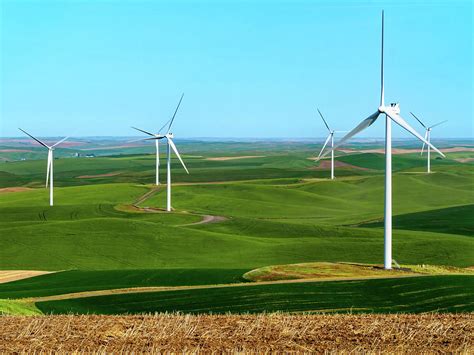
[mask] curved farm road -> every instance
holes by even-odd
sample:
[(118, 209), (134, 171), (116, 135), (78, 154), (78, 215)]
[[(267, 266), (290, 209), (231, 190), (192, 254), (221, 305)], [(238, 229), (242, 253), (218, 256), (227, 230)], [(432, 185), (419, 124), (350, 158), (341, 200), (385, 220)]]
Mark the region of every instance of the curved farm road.
[(21, 299), (21, 301), (34, 303), (39, 302), (53, 301), (71, 299), (72, 299), (121, 294), (158, 292), (186, 290), (203, 289), (209, 289), (229, 287), (242, 287), (275, 284), (280, 284), (299, 283), (335, 281), (353, 281), (371, 279), (405, 278), (412, 277), (423, 277), (429, 275), (417, 274), (412, 274), (408, 275), (379, 276), (357, 277), (331, 277), (323, 278), (301, 279), (289, 280), (267, 281), (250, 282), (230, 284), (202, 285), (194, 286), (176, 286), (172, 287), (168, 286), (148, 287), (140, 287), (102, 290), (81, 292), (48, 296), (27, 298)]
[(180, 227), (197, 225), (204, 224), (216, 223), (221, 222), (228, 220), (228, 218), (223, 216), (209, 215), (199, 215), (202, 216), (202, 220), (197, 222), (181, 225), (179, 225)]
[[(164, 209), (152, 207), (140, 207), (139, 205), (146, 201), (149, 198), (156, 194), (159, 190), (161, 186), (154, 186), (148, 191), (144, 194), (139, 197), (132, 205), (133, 209), (141, 212), (150, 213), (161, 213), (166, 212)], [(202, 217), (202, 220), (197, 222), (181, 225), (177, 225), (180, 227), (196, 225), (214, 223), (222, 222), (223, 221), (228, 220), (228, 218), (223, 216), (208, 215), (204, 215), (196, 213), (188, 213), (190, 214), (200, 216)]]

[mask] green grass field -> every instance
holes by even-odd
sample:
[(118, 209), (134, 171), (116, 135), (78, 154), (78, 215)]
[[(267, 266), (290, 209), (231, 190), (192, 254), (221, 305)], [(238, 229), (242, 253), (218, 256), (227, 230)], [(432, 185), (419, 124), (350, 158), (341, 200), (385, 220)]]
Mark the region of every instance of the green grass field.
[(197, 313), (207, 312), (218, 313), (247, 313), (284, 311), (289, 312), (320, 312), (389, 313), (402, 312), (413, 313), (437, 311), (442, 312), (455, 312), (472, 311), (474, 307), (474, 276), (429, 276), (394, 279), (352, 281), (315, 282), (235, 287), (127, 294), (83, 298), (57, 301), (40, 302), (36, 305), (43, 313), (67, 313), (71, 312), (109, 314), (133, 313), (174, 312)]
[(47, 296), (89, 291), (137, 287), (164, 286), (204, 285), (225, 284), (244, 281), (242, 275), (248, 270), (244, 269), (154, 269), (148, 270), (96, 270), (92, 271), (76, 270), (53, 273), (3, 284), (0, 284), (0, 299), (12, 299)]
[[(0, 285), (0, 299), (45, 296), (76, 292), (147, 286), (191, 286), (240, 282), (244, 272), (265, 266), (309, 262), (348, 262), (382, 264), (383, 257), (383, 154), (346, 154), (337, 159), (359, 168), (336, 168), (336, 181), (328, 181), (328, 169), (314, 169), (317, 164), (308, 159), (318, 151), (309, 145), (285, 143), (280, 145), (259, 143), (250, 147), (240, 143), (186, 143), (183, 150), (190, 176), (173, 160), (173, 213), (154, 212), (149, 208), (164, 208), (166, 199), (164, 185), (144, 199), (154, 180), (154, 156), (132, 154), (136, 150), (120, 150), (121, 155), (92, 158), (62, 158), (55, 160), (55, 207), (48, 207), (48, 191), (44, 188), (45, 160), (31, 160), (0, 163), (0, 187), (30, 187), (27, 191), (0, 193), (0, 270), (38, 270), (65, 271)], [(473, 267), (474, 254), (473, 223), (474, 179), (472, 164), (459, 162), (449, 157), (440, 161), (433, 159), (433, 174), (424, 174), (426, 161), (417, 154), (394, 155), (393, 196), (393, 257), (401, 264), (425, 264)], [(321, 287), (312, 285), (274, 285), (237, 288), (239, 292), (254, 292), (248, 299), (261, 299), (253, 309), (250, 303), (235, 304), (237, 312), (264, 310), (291, 310), (280, 305), (290, 300), (300, 287)], [(94, 309), (93, 300), (67, 300), (41, 304), (42, 310), (57, 311)], [(417, 278), (418, 282), (431, 282), (433, 291), (440, 283), (450, 293), (462, 279), (472, 283), (471, 275), (461, 279), (444, 276), (440, 278)], [(406, 307), (415, 311), (426, 309), (420, 304), (409, 306), (411, 298), (397, 297), (392, 299), (394, 312)], [(357, 299), (357, 288), (347, 288), (352, 295), (345, 304), (341, 299), (323, 307), (346, 308)], [(205, 214), (228, 218), (217, 223), (197, 224)], [(256, 158), (211, 161), (206, 158), (239, 155), (261, 156)], [(456, 310), (457, 304), (442, 300), (446, 295), (440, 292), (439, 309)], [(308, 308), (298, 305), (298, 310), (316, 310), (312, 293), (307, 289)], [(173, 303), (163, 303), (163, 309), (153, 304), (139, 309), (173, 310)], [(353, 306), (379, 312), (385, 310), (368, 301), (367, 305)], [(220, 306), (203, 300), (203, 311), (214, 311)], [(335, 286), (327, 286), (330, 293), (346, 292)], [(202, 297), (199, 290), (189, 290), (191, 297)], [(461, 310), (473, 310), (472, 301), (466, 304)], [(411, 281), (389, 279), (392, 285)], [(372, 284), (384, 290), (384, 282)], [(228, 310), (233, 311), (231, 303), (224, 303)], [(284, 291), (271, 296), (280, 286)], [(129, 300), (132, 295), (116, 295)], [(97, 305), (101, 312), (106, 312), (103, 305)], [(118, 310), (111, 303), (110, 312)], [(434, 303), (425, 308), (433, 311)], [(152, 297), (144, 294), (135, 297)], [(242, 293), (235, 297), (247, 297)]]

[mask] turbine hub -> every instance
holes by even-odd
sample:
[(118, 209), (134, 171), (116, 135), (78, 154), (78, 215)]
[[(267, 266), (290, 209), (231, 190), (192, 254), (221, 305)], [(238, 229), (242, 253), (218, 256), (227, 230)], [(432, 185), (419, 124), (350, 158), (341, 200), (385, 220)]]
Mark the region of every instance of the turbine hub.
[(174, 134), (173, 133), (169, 133), (165, 136), (168, 138), (174, 138)]
[(384, 113), (385, 111), (385, 106), (381, 105), (382, 106), (379, 106), (378, 110), (380, 113)]

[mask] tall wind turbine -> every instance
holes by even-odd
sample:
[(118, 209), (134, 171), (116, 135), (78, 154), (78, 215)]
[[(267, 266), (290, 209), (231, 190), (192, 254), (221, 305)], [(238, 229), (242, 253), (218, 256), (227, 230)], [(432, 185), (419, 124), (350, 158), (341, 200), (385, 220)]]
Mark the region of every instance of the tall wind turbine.
[(139, 128), (134, 127), (130, 127), (132, 128), (155, 138), (156, 158), (156, 171), (155, 184), (158, 185), (160, 184), (159, 177), (159, 168), (160, 164), (159, 149), (159, 139), (165, 138), (165, 136), (160, 134), (163, 129), (169, 124), (171, 120), (173, 120), (178, 110), (184, 95), (184, 93), (183, 93), (179, 101), (173, 116), (159, 129), (158, 133), (152, 133)]
[[(434, 125), (428, 127), (416, 116), (411, 112), (410, 113), (425, 129), (425, 137), (424, 137), (427, 142), (431, 142), (431, 129), (441, 124), (447, 122), (447, 120), (445, 120)], [(431, 150), (429, 144), (427, 147), (427, 173), (431, 173), (430, 150)], [(423, 144), (421, 154), (422, 155), (424, 150), (425, 144), (424, 142)]]
[(329, 141), (331, 142), (331, 179), (335, 179), (334, 170), (334, 134), (337, 132), (344, 132), (342, 131), (335, 131), (330, 129), (328, 124), (327, 123), (320, 110), (318, 109), (319, 114), (321, 117), (323, 121), (329, 132), (329, 134), (316, 160), (317, 161), (319, 160), (325, 148)]
[(171, 150), (173, 150), (186, 172), (189, 174), (189, 172), (184, 163), (181, 157), (173, 140), (174, 136), (171, 130), (176, 114), (184, 94), (183, 94), (175, 111), (169, 123), (166, 135), (157, 135), (153, 137), (144, 139), (145, 140), (155, 140), (157, 141), (163, 139), (167, 139), (167, 211), (171, 211), (171, 154)]
[(50, 189), (50, 206), (53, 206), (53, 166), (54, 158), (53, 156), (54, 148), (58, 145), (70, 137), (66, 137), (57, 142), (51, 146), (49, 146), (43, 142), (33, 136), (27, 132), (20, 128), (18, 129), (30, 137), (43, 146), (48, 149), (47, 173), (46, 178), (46, 184), (45, 186), (47, 189), (48, 185), (48, 180), (50, 185), (49, 187)]
[[(330, 151), (334, 151), (338, 147), (343, 144), (355, 135), (367, 128), (375, 122), (380, 115), (385, 115), (385, 156), (386, 160), (385, 175), (385, 192), (384, 215), (384, 269), (392, 269), (392, 145), (391, 122), (392, 120), (413, 135), (426, 144), (441, 155), (444, 156), (441, 152), (412, 128), (400, 115), (399, 103), (393, 103), (385, 107), (384, 98), (384, 13), (382, 10), (382, 25), (381, 48), (381, 87), (380, 104), (376, 112), (372, 114), (341, 139)], [(327, 150), (323, 157), (329, 153)]]

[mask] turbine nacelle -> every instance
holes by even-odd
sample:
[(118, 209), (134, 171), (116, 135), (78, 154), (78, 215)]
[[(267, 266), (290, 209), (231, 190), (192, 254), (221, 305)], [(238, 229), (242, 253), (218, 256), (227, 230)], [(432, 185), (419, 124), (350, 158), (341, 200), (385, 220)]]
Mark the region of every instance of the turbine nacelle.
[(399, 103), (391, 103), (390, 106), (386, 106), (382, 105), (378, 107), (379, 114), (380, 113), (387, 113), (387, 111), (389, 111), (394, 114), (400, 114), (400, 107)]

